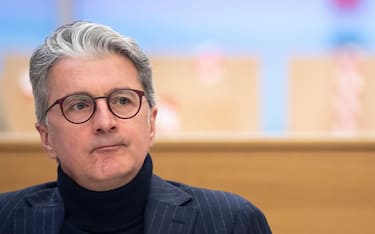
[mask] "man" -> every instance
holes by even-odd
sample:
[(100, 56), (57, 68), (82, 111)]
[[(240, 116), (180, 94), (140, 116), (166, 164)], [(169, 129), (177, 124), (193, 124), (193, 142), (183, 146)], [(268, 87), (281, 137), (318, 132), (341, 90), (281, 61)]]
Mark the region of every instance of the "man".
[(30, 61), (30, 75), (35, 101), (37, 121), (36, 127), (40, 135), (42, 145), (50, 157), (58, 161), (58, 172), (57, 181), (28, 188), (19, 191), (2, 194), (0, 198), (0, 233), (7, 234), (102, 233), (142, 233), (163, 234), (194, 233), (198, 234), (229, 233), (271, 233), (266, 220), (262, 213), (249, 202), (239, 196), (224, 192), (200, 189), (174, 182), (165, 181), (152, 173), (152, 160), (148, 152), (153, 142), (155, 134), (155, 121), (157, 114), (151, 70), (149, 60), (133, 40), (123, 36), (106, 26), (92, 23), (79, 21), (59, 27), (33, 54)]

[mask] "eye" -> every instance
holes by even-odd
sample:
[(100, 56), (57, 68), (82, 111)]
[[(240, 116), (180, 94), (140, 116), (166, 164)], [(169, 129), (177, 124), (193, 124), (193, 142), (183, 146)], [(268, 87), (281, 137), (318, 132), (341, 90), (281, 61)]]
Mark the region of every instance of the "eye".
[(130, 103), (131, 101), (130, 102), (129, 98), (125, 97), (117, 97), (117, 100), (114, 102), (121, 105), (125, 105)]
[(66, 113), (71, 112), (81, 112), (83, 111), (92, 109), (93, 103), (90, 97), (82, 96), (74, 96), (67, 98), (64, 102), (64, 110)]
[(138, 98), (135, 92), (134, 92), (130, 90), (119, 90), (110, 95), (109, 100), (109, 102), (111, 106), (111, 108), (115, 109), (119, 109), (120, 107), (123, 111), (124, 109), (128, 110), (137, 106), (138, 104)]
[(83, 110), (83, 109), (88, 107), (88, 104), (84, 102), (78, 102), (74, 104), (71, 106), (71, 109), (76, 110)]

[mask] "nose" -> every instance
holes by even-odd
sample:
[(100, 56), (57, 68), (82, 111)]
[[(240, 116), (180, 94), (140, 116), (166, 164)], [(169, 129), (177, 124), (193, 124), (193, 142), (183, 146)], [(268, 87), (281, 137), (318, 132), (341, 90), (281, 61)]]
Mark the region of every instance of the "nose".
[(96, 134), (104, 134), (115, 131), (116, 129), (117, 119), (112, 113), (109, 108), (105, 99), (96, 99), (96, 110), (94, 114), (93, 119), (94, 125), (93, 123), (94, 130)]

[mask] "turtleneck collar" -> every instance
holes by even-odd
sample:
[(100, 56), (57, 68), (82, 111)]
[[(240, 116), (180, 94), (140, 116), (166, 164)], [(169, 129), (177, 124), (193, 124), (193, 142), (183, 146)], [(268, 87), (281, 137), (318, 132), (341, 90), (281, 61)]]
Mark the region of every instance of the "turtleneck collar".
[(100, 232), (108, 232), (130, 228), (135, 225), (143, 224), (143, 218), (149, 192), (152, 173), (152, 161), (149, 155), (146, 158), (142, 167), (134, 179), (129, 183), (119, 188), (108, 191), (100, 192), (88, 190), (80, 186), (74, 181), (59, 167), (57, 183), (58, 187), (64, 202), (65, 212), (65, 217), (64, 222), (67, 222), (80, 230)]

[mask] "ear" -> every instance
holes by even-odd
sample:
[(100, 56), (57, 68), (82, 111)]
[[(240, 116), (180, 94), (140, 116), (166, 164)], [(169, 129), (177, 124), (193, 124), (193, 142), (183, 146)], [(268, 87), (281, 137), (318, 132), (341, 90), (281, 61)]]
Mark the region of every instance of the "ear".
[(149, 121), (150, 129), (150, 141), (152, 145), (153, 143), (156, 132), (156, 121), (157, 113), (158, 111), (156, 107), (153, 107), (150, 111)]
[(57, 159), (57, 155), (52, 144), (50, 139), (48, 127), (44, 124), (36, 123), (35, 126), (37, 130), (39, 133), (41, 139), (41, 143), (43, 148), (48, 154), (50, 158), (58, 160)]

